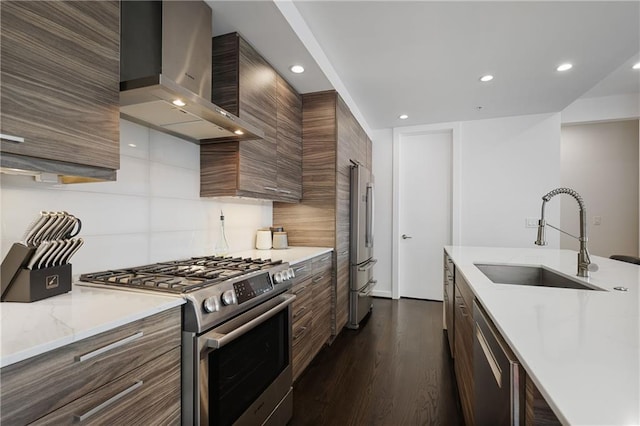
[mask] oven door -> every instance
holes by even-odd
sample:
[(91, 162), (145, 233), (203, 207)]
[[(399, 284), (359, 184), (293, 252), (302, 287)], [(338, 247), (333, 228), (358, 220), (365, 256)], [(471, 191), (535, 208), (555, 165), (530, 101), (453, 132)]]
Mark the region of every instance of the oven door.
[(197, 337), (197, 345), (199, 349), (198, 388), (194, 390), (198, 394), (199, 408), (199, 421), (193, 421), (202, 425), (236, 425), (285, 424), (292, 416), (291, 319), (291, 302), (295, 299), (294, 295), (283, 294), (272, 299), (229, 321)]

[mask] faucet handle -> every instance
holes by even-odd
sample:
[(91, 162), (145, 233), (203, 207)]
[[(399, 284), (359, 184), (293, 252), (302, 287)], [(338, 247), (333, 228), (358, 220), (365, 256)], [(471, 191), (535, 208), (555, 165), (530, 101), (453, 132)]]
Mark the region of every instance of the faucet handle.
[(597, 272), (599, 270), (599, 266), (598, 265), (594, 263), (590, 263), (587, 267), (587, 270), (591, 272)]

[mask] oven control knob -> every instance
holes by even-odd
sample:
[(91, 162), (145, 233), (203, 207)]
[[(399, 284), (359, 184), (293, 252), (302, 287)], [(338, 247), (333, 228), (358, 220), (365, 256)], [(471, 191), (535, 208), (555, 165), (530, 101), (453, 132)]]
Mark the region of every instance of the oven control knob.
[(284, 276), (283, 278), (282, 272), (276, 272), (273, 276), (273, 278), (276, 284), (278, 284), (284, 281)]
[(217, 296), (213, 296), (208, 298), (204, 300), (203, 305), (204, 310), (209, 313), (217, 312), (220, 308), (220, 304), (219, 300)]
[(291, 278), (289, 273), (288, 270), (283, 270), (281, 273), (284, 281), (286, 281), (290, 279)]
[(221, 298), (223, 305), (227, 306), (230, 305), (237, 304), (237, 298), (234, 290), (228, 290), (223, 293)]
[(293, 268), (290, 268), (286, 271), (288, 271), (290, 278), (295, 278), (295, 272)]

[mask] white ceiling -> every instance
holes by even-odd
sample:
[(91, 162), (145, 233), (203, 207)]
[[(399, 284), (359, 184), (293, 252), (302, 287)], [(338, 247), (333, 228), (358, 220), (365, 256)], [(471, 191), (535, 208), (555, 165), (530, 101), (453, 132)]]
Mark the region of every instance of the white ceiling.
[[(255, 47), (301, 93), (337, 88), (368, 127), (374, 129), (411, 125), (560, 111), (582, 95), (592, 96), (640, 92), (640, 71), (630, 69), (638, 61), (640, 49), (640, 1), (615, 2), (535, 1), (498, 2), (370, 1), (280, 1), (277, 5), (271, 1), (225, 1), (207, 0), (214, 13), (214, 35), (237, 31)], [(287, 68), (294, 63), (303, 63), (307, 71), (301, 75), (293, 75)], [(568, 61), (575, 67), (566, 73), (558, 73), (555, 66)], [(496, 76), (492, 82), (481, 84), (478, 77), (488, 73)], [(396, 117), (404, 112), (411, 117), (403, 121)]]

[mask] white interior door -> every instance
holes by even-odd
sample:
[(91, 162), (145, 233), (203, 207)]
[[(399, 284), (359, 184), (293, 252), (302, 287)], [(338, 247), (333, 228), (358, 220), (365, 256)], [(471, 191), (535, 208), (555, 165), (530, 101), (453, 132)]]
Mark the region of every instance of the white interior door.
[(452, 135), (451, 131), (439, 131), (429, 133), (410, 135), (402, 135), (399, 146), (399, 207), (398, 214), (399, 236), (398, 249), (398, 296), (443, 301), (443, 246), (451, 244), (452, 226)]

